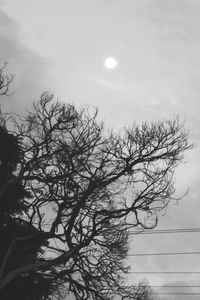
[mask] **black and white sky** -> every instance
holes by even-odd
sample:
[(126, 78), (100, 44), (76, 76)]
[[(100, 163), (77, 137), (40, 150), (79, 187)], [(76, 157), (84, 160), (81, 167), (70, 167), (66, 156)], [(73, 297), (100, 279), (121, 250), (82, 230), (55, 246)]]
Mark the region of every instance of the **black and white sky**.
[[(196, 146), (185, 156), (185, 163), (177, 170), (176, 179), (177, 194), (181, 194), (189, 187), (189, 193), (179, 204), (171, 203), (165, 215), (161, 215), (157, 229), (190, 228), (200, 227), (200, 179), (199, 175), (200, 163), (200, 24), (200, 0), (57, 0), (0, 0), (0, 63), (8, 62), (8, 71), (16, 75), (13, 84), (14, 96), (1, 99), (2, 110), (22, 112), (29, 108), (33, 100), (38, 98), (43, 91), (48, 90), (52, 92), (62, 101), (99, 108), (99, 116), (107, 125), (117, 129), (129, 125), (133, 122), (154, 121), (173, 118), (178, 114), (185, 123), (190, 133), (190, 141)], [(181, 234), (139, 235), (131, 241), (130, 253), (200, 251), (200, 233)], [(133, 271), (200, 271), (199, 255), (163, 256), (132, 257), (129, 261)], [(128, 282), (136, 282), (142, 278), (147, 278), (152, 286), (173, 285), (183, 285), (187, 287), (181, 289), (155, 288), (155, 292), (200, 292), (200, 288), (193, 288), (189, 286), (200, 285), (199, 274), (132, 274)], [(200, 296), (168, 295), (156, 295), (154, 300), (183, 299), (196, 299)], [(104, 62), (107, 57), (114, 57), (118, 65), (112, 69), (106, 68)]]

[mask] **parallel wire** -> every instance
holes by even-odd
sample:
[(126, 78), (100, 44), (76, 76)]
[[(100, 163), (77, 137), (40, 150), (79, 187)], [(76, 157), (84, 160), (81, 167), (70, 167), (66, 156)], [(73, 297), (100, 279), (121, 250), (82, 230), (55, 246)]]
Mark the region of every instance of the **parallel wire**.
[(141, 256), (163, 256), (178, 255), (191, 255), (200, 254), (200, 251), (193, 251), (189, 252), (166, 252), (160, 253), (162, 252), (156, 253), (144, 253), (128, 254), (126, 255), (130, 257), (134, 256), (138, 256), (136, 257)]
[(186, 293), (182, 292), (184, 293), (179, 292), (175, 293), (171, 292), (172, 293), (168, 292), (170, 293), (158, 292), (153, 293), (155, 292), (151, 293), (151, 294), (156, 295), (200, 295), (200, 293), (194, 293), (196, 292), (192, 293), (193, 292), (189, 293)]
[[(154, 288), (200, 288), (200, 285), (158, 285), (160, 286), (156, 285), (152, 285), (149, 287)], [(124, 288), (126, 287), (130, 287), (137, 288), (137, 286), (133, 286), (135, 285), (131, 286), (123, 286)], [(142, 287), (146, 287), (144, 284), (143, 286), (139, 286)]]
[(130, 231), (130, 234), (136, 235), (139, 234), (150, 234), (148, 235), (157, 234), (168, 234), (185, 233), (196, 233), (200, 232), (200, 228), (196, 227), (198, 228), (187, 228), (171, 229), (159, 229), (155, 230), (155, 229), (150, 230), (150, 229), (138, 231)]
[[(143, 234), (149, 235), (158, 234), (167, 234), (188, 233), (198, 233), (200, 232), (200, 228), (181, 228), (177, 229), (162, 229), (154, 230), (134, 231), (130, 231), (131, 236), (132, 235)], [(200, 251), (193, 251), (189, 252), (176, 252), (170, 253), (172, 252), (158, 253), (147, 253), (131, 254), (126, 255), (128, 256), (138, 256), (136, 257), (143, 256), (161, 256), (182, 255), (199, 255)], [(147, 271), (138, 271), (132, 272), (130, 271), (125, 274), (200, 274), (200, 272), (190, 271), (151, 271), (153, 272)], [(200, 292), (187, 292), (189, 293), (181, 292), (152, 292), (153, 295), (200, 295)], [(176, 285), (178, 286), (150, 286), (153, 288), (200, 288), (200, 286), (196, 285), (190, 286), (180, 286)]]
[(200, 272), (198, 271), (127, 271), (129, 272), (125, 272), (125, 274), (200, 274)]
[[(176, 291), (172, 292), (174, 291), (159, 292), (154, 291), (150, 293), (153, 295), (200, 295), (200, 292), (186, 292)], [(200, 288), (200, 286), (198, 285), (193, 285), (189, 286), (184, 285), (168, 286), (170, 285), (165, 286), (161, 286), (151, 285), (151, 288), (173, 288), (171, 289), (176, 288)], [(131, 286), (134, 287), (136, 286)], [(125, 285), (124, 287), (126, 287)]]
[(200, 285), (167, 285), (161, 286), (151, 285), (152, 288), (200, 288)]

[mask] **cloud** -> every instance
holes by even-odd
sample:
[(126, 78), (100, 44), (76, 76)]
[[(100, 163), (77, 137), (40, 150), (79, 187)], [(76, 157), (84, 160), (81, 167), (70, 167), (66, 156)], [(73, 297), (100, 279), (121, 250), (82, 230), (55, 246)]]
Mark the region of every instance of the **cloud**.
[[(13, 84), (13, 88), (16, 92), (14, 96), (0, 100), (3, 105), (3, 109), (21, 110), (37, 98), (44, 89), (48, 89), (47, 82), (47, 74), (51, 77), (52, 87), (63, 100), (68, 99), (78, 104), (87, 104), (98, 107), (107, 124), (116, 128), (130, 124), (134, 119), (136, 122), (169, 119), (179, 113), (182, 121), (186, 116), (186, 126), (190, 131), (190, 139), (198, 146), (187, 154), (187, 163), (180, 167), (175, 181), (178, 191), (182, 194), (189, 186), (189, 194), (178, 205), (170, 204), (166, 215), (159, 219), (159, 224), (163, 229), (170, 228), (188, 228), (199, 227), (199, 203), (200, 187), (199, 172), (200, 164), (199, 153), (200, 137), (199, 102), (200, 90), (199, 86), (200, 68), (199, 52), (200, 48), (200, 1), (194, 0), (135, 0), (114, 0), (60, 1), (58, 6), (54, 0), (38, 1), (18, 1), (6, 0), (10, 5), (8, 11), (15, 17), (19, 16), (18, 20), (27, 33), (26, 42), (33, 51), (24, 46), (22, 33), (18, 23), (1, 11), (0, 16), (0, 43), (1, 47), (0, 62), (9, 61), (9, 71), (16, 74)], [(136, 253), (149, 252), (165, 252), (198, 251), (200, 244), (197, 234), (136, 236), (130, 249)], [(133, 270), (157, 271), (168, 270), (195, 270), (199, 267), (196, 263), (196, 256), (152, 257), (134, 259), (130, 260)], [(108, 72), (102, 66), (103, 59), (109, 55), (116, 56), (119, 62), (118, 68), (113, 72)], [(161, 285), (165, 281), (177, 280), (175, 276), (154, 276), (149, 275), (152, 285)], [(160, 296), (159, 300), (168, 300), (168, 296)], [(34, 51), (42, 54), (46, 59), (37, 55)], [(187, 282), (192, 282), (190, 276)], [(135, 280), (135, 275), (130, 278)]]
[(3, 111), (15, 111), (19, 112), (22, 111), (30, 105), (34, 99), (38, 98), (43, 91), (47, 86), (45, 80), (47, 65), (45, 60), (23, 45), (22, 38), (20, 33), (20, 29), (18, 23), (11, 18), (5, 13), (0, 9), (0, 45), (1, 49), (0, 54), (0, 66), (3, 66), (4, 62), (8, 62), (8, 66), (5, 72), (14, 74), (15, 76), (14, 80), (11, 85), (11, 90), (15, 92), (13, 96), (7, 97), (1, 97), (0, 101)]

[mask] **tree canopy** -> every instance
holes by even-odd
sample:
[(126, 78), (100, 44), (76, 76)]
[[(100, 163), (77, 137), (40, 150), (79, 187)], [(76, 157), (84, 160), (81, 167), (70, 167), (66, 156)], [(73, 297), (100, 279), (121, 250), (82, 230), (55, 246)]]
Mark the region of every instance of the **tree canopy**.
[[(33, 273), (46, 278), (58, 279), (64, 283), (63, 288), (77, 299), (110, 299), (115, 295), (119, 295), (123, 299), (148, 299), (150, 295), (148, 287), (139, 288), (126, 286), (122, 275), (128, 270), (124, 263), (128, 248), (128, 242), (129, 230), (133, 228), (143, 229), (152, 228), (157, 224), (157, 212), (166, 207), (173, 196), (175, 190), (173, 180), (174, 170), (182, 160), (184, 151), (190, 147), (187, 140), (187, 134), (177, 119), (170, 121), (153, 123), (149, 125), (145, 122), (140, 126), (134, 125), (117, 134), (110, 132), (105, 134), (103, 124), (97, 123), (97, 113), (92, 114), (86, 109), (78, 110), (72, 105), (67, 105), (54, 100), (52, 95), (44, 93), (39, 101), (34, 103), (32, 111), (22, 118), (13, 118), (13, 135), (22, 142), (22, 154), (18, 163), (15, 176), (16, 180), (23, 183), (24, 190), (30, 197), (25, 197), (23, 203), (27, 207), (23, 211), (23, 220), (35, 228), (36, 235), (42, 242), (43, 254), (34, 261), (9, 269), (2, 280), (2, 287), (18, 276), (25, 276)], [(31, 243), (33, 238), (32, 233), (25, 235), (25, 239)]]
[[(41, 248), (48, 243), (38, 238), (38, 230), (35, 226), (23, 218), (23, 214), (27, 211), (28, 207), (25, 200), (29, 199), (31, 196), (29, 192), (25, 190), (23, 182), (17, 175), (17, 168), (22, 158), (23, 153), (22, 146), (18, 137), (6, 129), (6, 122), (2, 115), (0, 121), (0, 205), (0, 238), (1, 242), (0, 253), (0, 283), (6, 275), (15, 270), (25, 266), (31, 263), (35, 263), (39, 256), (43, 253)], [(47, 299), (53, 292), (58, 281), (54, 279), (54, 282), (40, 274), (30, 272), (29, 274), (17, 273), (0, 291), (0, 298), (4, 300), (9, 300), (13, 298), (17, 300), (28, 300)], [(3, 75), (4, 68), (0, 68), (0, 94), (8, 95), (9, 91), (9, 86), (12, 76), (7, 77)]]
[[(143, 300), (151, 299), (151, 288), (147, 285), (127, 286), (124, 276), (129, 269), (124, 263), (129, 247), (128, 240), (130, 229), (134, 228), (139, 230), (156, 227), (157, 221), (157, 213), (165, 207), (174, 196), (175, 188), (173, 179), (175, 170), (183, 158), (184, 153), (189, 147), (187, 133), (177, 117), (175, 120), (138, 125), (123, 129), (120, 133), (105, 130), (102, 123), (97, 122), (97, 112), (92, 113), (87, 109), (76, 109), (74, 105), (65, 104), (55, 100), (52, 94), (44, 93), (39, 100), (33, 104), (33, 109), (24, 116), (9, 116), (9, 131), (1, 125), (0, 131), (1, 147), (0, 154), (0, 188), (1, 224), (0, 234), (3, 245), (0, 251), (1, 272), (0, 277), (0, 293), (7, 291), (13, 286), (27, 286), (31, 291), (40, 290), (41, 294), (29, 299), (47, 299), (48, 295), (53, 294), (61, 297), (66, 293), (73, 295), (78, 300), (109, 300), (116, 296), (124, 300), (132, 299)], [(41, 291), (46, 282), (45, 290)]]
[[(46, 244), (44, 241), (40, 241), (37, 237), (38, 231), (32, 224), (21, 217), (22, 215), (28, 208), (24, 200), (29, 198), (29, 193), (25, 191), (22, 181), (13, 173), (15, 173), (17, 164), (20, 160), (21, 152), (17, 138), (13, 134), (9, 134), (4, 126), (0, 126), (0, 142), (1, 146), (0, 153), (0, 237), (1, 241), (0, 254), (0, 278), (2, 278), (14, 270), (36, 262), (39, 253), (43, 253), (41, 247)], [(15, 295), (15, 299), (26, 300), (47, 299), (52, 292), (54, 284), (43, 276), (36, 273), (30, 272), (29, 275), (20, 273), (16, 275), (13, 279), (6, 284), (4, 288), (0, 290), (0, 298), (6, 300), (11, 300)], [(33, 238), (27, 242), (27, 237), (31, 237)]]

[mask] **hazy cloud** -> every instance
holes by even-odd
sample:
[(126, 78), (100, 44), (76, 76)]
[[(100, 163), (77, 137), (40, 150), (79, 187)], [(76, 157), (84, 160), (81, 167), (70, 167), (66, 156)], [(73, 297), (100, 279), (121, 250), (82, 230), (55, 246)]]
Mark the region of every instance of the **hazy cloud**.
[(32, 101), (40, 96), (40, 95), (45, 88), (45, 77), (47, 68), (45, 60), (23, 45), (22, 40), (20, 33), (20, 29), (18, 23), (7, 15), (7, 14), (0, 10), (0, 63), (1, 67), (6, 61), (9, 64), (5, 71), (7, 73), (11, 73), (15, 75), (14, 81), (11, 85), (11, 90), (15, 92), (14, 96), (8, 97), (0, 97), (1, 104), (3, 111), (11, 111), (10, 110), (19, 112), (27, 108)]
[[(176, 201), (171, 203), (165, 215), (159, 218), (162, 228), (186, 228), (199, 227), (200, 193), (200, 181), (199, 177), (200, 161), (199, 155), (200, 135), (200, 1), (196, 0), (90, 0), (81, 1), (60, 0), (59, 4), (53, 0), (23, 0), (19, 1), (5, 0), (6, 10), (12, 18), (0, 11), (0, 43), (1, 47), (0, 62), (9, 61), (9, 71), (16, 75), (13, 85), (16, 94), (12, 97), (3, 99), (9, 109), (21, 109), (28, 106), (42, 91), (50, 86), (61, 99), (68, 102), (74, 101), (77, 105), (87, 104), (99, 107), (100, 117), (108, 124), (118, 128), (131, 123), (134, 119), (136, 122), (169, 119), (179, 114), (182, 120), (186, 119), (186, 127), (189, 128), (191, 141), (195, 144), (195, 148), (188, 153), (185, 159), (186, 163), (178, 169), (176, 180), (179, 195), (189, 187), (188, 195), (176, 205)], [(200, 250), (200, 240), (197, 233), (192, 234), (153, 236), (139, 235), (131, 241), (131, 251), (135, 253), (147, 252), (163, 252), (196, 251)], [(198, 270), (199, 266), (196, 261), (196, 256), (154, 257), (131, 258), (130, 263), (133, 271), (192, 270)], [(178, 277), (185, 285), (195, 281), (195, 276), (182, 277), (162, 275), (149, 275), (148, 278), (153, 285), (174, 284)], [(108, 72), (103, 65), (103, 60), (108, 56), (115, 56), (118, 61), (118, 68), (113, 72)], [(138, 281), (142, 277), (133, 275), (129, 280), (133, 282)], [(161, 295), (157, 299), (168, 300), (169, 296)], [(170, 299), (186, 299), (170, 296)], [(22, 37), (22, 30), (26, 33)]]

